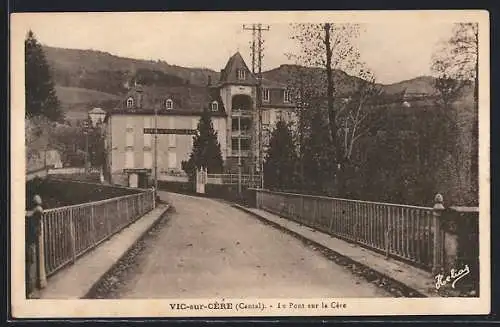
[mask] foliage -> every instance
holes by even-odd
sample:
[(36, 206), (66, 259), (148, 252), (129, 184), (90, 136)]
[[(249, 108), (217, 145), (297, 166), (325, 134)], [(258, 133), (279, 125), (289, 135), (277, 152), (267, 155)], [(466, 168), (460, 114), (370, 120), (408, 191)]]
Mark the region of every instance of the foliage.
[(297, 179), (296, 172), (297, 156), (292, 134), (290, 128), (283, 120), (279, 120), (272, 132), (269, 144), (269, 148), (266, 154), (264, 165), (264, 181), (265, 187), (281, 189), (290, 189), (295, 187)]
[(200, 118), (197, 128), (197, 134), (193, 138), (193, 147), (188, 161), (182, 161), (182, 168), (188, 175), (193, 176), (196, 170), (205, 167), (208, 173), (221, 173), (223, 168), (223, 163), (221, 149), (217, 137), (217, 133), (214, 129), (211, 119), (211, 112), (207, 109), (205, 109)]
[[(303, 179), (309, 181), (318, 187), (329, 180), (329, 190), (335, 190), (335, 195), (346, 196), (346, 183), (356, 163), (352, 161), (352, 154), (358, 141), (367, 134), (372, 133), (378, 124), (380, 107), (376, 111), (374, 107), (375, 99), (380, 96), (380, 88), (376, 86), (374, 77), (360, 60), (360, 54), (353, 41), (359, 36), (362, 26), (355, 24), (339, 24), (326, 23), (322, 24), (293, 24), (294, 32), (292, 38), (298, 42), (299, 52), (289, 56), (305, 67), (320, 67), (322, 73), (318, 75), (312, 70), (297, 69), (292, 85), (298, 105), (299, 115), (298, 134), (299, 142), (303, 142), (301, 156), (306, 162), (301, 163), (301, 173), (307, 173), (302, 167), (316, 167), (312, 170), (329, 168), (329, 174), (316, 172), (315, 175), (303, 175)], [(318, 119), (327, 122), (324, 125), (313, 127)], [(322, 133), (324, 129), (328, 132), (319, 137), (310, 133)], [(321, 160), (330, 164), (320, 164)], [(310, 178), (317, 179), (314, 183)], [(306, 113), (314, 112), (311, 116)], [(350, 76), (344, 72), (355, 75)]]
[(148, 70), (154, 72), (162, 72), (174, 78), (177, 77), (192, 84), (199, 85), (206, 85), (209, 75), (214, 80), (218, 80), (219, 73), (212, 70), (201, 68), (188, 68), (172, 65), (160, 60), (145, 60), (119, 57), (105, 52), (92, 50), (67, 49), (43, 46), (49, 63), (54, 67), (54, 78), (57, 85), (83, 88), (116, 94), (120, 94), (126, 91), (124, 86), (127, 81), (131, 80), (134, 75), (142, 69)]
[(42, 115), (54, 121), (61, 121), (64, 117), (59, 101), (57, 97), (49, 66), (47, 62), (41, 45), (36, 39), (32, 31), (30, 29), (25, 40), (25, 76), (26, 116), (30, 117)]
[[(300, 24), (295, 26), (294, 37), (299, 46), (298, 52), (291, 55), (299, 64), (286, 67), (290, 77), (288, 81), (296, 103), (298, 119), (294, 133), (299, 156), (298, 172), (301, 177), (301, 191), (368, 200), (425, 205), (432, 205), (434, 195), (439, 192), (453, 204), (470, 205), (477, 204), (474, 193), (469, 190), (473, 157), (469, 156), (472, 146), (470, 137), (474, 124), (470, 112), (469, 101), (466, 95), (472, 85), (471, 81), (444, 74), (426, 81), (437, 88), (437, 98), (409, 99), (410, 107), (404, 105), (403, 92), (385, 94), (386, 86), (376, 85), (374, 77), (359, 59), (359, 54), (352, 42), (357, 36), (362, 26), (323, 24)], [(441, 67), (453, 67), (452, 62), (440, 61)], [(462, 44), (457, 37), (452, 37), (451, 44)], [(459, 25), (457, 35), (465, 35)], [(447, 59), (452, 60), (458, 46)], [(457, 71), (458, 64), (446, 72)], [(475, 76), (469, 72), (460, 76)], [(353, 76), (345, 74), (340, 69), (344, 70)]]
[(453, 28), (452, 35), (449, 39), (442, 43), (434, 54), (432, 62), (432, 70), (441, 76), (444, 75), (460, 81), (468, 81), (477, 79), (478, 45), (478, 23), (456, 23)]
[(41, 195), (44, 209), (60, 207), (69, 205), (73, 205), (112, 198), (139, 193), (138, 191), (129, 189), (121, 188), (99, 184), (80, 182), (71, 180), (53, 179), (49, 178), (44, 179), (36, 178), (30, 181), (27, 181), (25, 186), (26, 190), (26, 208), (32, 208), (31, 202), (35, 194)]
[(186, 84), (186, 81), (179, 77), (174, 75), (167, 74), (163, 71), (148, 69), (143, 69), (145, 68), (137, 70), (135, 77), (136, 81), (142, 85), (168, 86), (173, 86)]
[[(460, 197), (477, 198), (478, 184), (478, 97), (478, 23), (456, 23), (453, 28), (452, 35), (449, 39), (442, 43), (434, 54), (432, 62), (432, 70), (437, 76), (435, 87), (439, 97), (437, 103), (439, 109), (442, 113), (443, 119), (443, 137), (439, 142), (448, 142), (444, 155), (449, 160), (452, 171), (453, 184), (458, 187), (456, 194)], [(474, 92), (472, 114), (468, 113), (464, 105), (453, 105), (458, 102), (472, 85)], [(466, 194), (476, 194), (471, 196)]]
[[(105, 155), (104, 136), (102, 128), (102, 123), (97, 123), (97, 126), (91, 128), (88, 132), (88, 158), (89, 162), (92, 167), (102, 167), (105, 163)], [(89, 127), (92, 123), (89, 118)]]

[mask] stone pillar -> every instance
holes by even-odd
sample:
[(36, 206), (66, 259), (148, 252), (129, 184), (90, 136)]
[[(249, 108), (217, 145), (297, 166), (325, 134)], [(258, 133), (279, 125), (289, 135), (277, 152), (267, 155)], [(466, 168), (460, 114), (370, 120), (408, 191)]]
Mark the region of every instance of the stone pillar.
[(445, 209), (443, 203), (443, 198), (441, 194), (436, 194), (434, 201), (435, 203), (433, 209), (433, 222), (432, 226), (433, 234), (433, 258), (432, 273), (436, 274), (442, 271), (443, 265), (443, 256), (444, 250), (443, 241), (444, 237), (441, 226), (442, 224), (442, 214)]
[(44, 244), (44, 227), (42, 219), (43, 212), (42, 203), (42, 199), (38, 194), (33, 197), (34, 207), (32, 211), (27, 212), (26, 217), (26, 233), (25, 237), (26, 255), (26, 278), (27, 296), (37, 288), (46, 288), (47, 283), (45, 267)]

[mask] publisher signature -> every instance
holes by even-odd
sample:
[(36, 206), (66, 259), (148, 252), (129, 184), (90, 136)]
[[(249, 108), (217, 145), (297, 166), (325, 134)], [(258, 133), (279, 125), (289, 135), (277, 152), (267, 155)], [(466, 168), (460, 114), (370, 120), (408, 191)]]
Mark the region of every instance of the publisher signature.
[(451, 269), (449, 275), (439, 274), (435, 276), (436, 282), (435, 286), (437, 290), (451, 282), (451, 287), (454, 288), (457, 281), (458, 281), (470, 273), (470, 269), (468, 265), (465, 265), (465, 267), (461, 269), (457, 270), (455, 269)]

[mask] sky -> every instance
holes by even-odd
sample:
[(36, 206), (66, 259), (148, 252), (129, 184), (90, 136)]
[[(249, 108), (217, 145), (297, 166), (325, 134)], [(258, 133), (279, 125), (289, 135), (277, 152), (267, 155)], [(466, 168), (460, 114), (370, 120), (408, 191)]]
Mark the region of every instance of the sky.
[[(251, 32), (242, 30), (243, 23), (251, 23), (237, 17), (218, 16), (216, 20), (198, 19), (196, 15), (187, 20), (177, 15), (159, 14), (145, 16), (145, 14), (122, 14), (112, 13), (74, 14), (65, 13), (61, 14), (36, 14), (22, 20), (24, 29), (32, 29), (41, 44), (57, 47), (100, 50), (119, 56), (142, 59), (163, 60), (171, 64), (188, 67), (204, 67), (219, 71), (224, 67), (229, 57), (239, 50), (250, 67), (250, 55)], [(424, 75), (430, 75), (430, 64), (431, 56), (439, 43), (450, 36), (452, 23), (437, 20), (383, 19), (376, 22), (363, 23), (363, 31), (355, 43), (361, 54), (361, 58), (375, 75), (378, 82), (388, 84)], [(290, 39), (291, 29), (288, 23), (272, 21), (268, 23), (270, 30), (263, 32), (265, 43), (263, 70), (275, 68), (282, 64), (291, 63), (284, 54), (296, 50), (296, 43)]]

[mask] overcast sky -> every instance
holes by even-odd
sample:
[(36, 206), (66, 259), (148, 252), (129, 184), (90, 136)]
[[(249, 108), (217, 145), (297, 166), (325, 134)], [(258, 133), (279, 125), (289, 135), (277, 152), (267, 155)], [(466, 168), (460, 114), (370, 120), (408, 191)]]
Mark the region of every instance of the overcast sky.
[[(128, 14), (68, 14), (31, 16), (23, 28), (31, 28), (40, 42), (46, 45), (69, 48), (102, 50), (119, 56), (143, 59), (164, 60), (170, 64), (191, 67), (207, 67), (218, 71), (223, 68), (228, 58), (236, 51), (240, 51), (250, 67), (250, 49), (251, 31), (242, 31), (242, 20), (232, 19), (212, 21), (174, 18), (165, 14), (148, 16)], [(366, 23), (364, 31), (357, 42), (363, 59), (375, 74), (378, 81), (382, 83), (392, 83), (424, 75), (430, 75), (430, 58), (439, 41), (449, 37), (452, 25), (448, 22), (403, 19)], [(295, 44), (290, 38), (290, 29), (287, 23), (270, 23), (270, 31), (263, 32), (266, 44), (263, 66), (264, 70), (271, 69), (288, 62), (285, 53), (294, 50)]]

